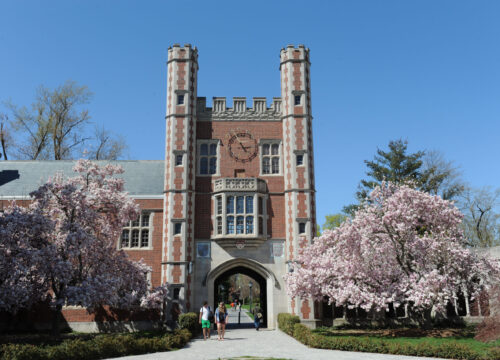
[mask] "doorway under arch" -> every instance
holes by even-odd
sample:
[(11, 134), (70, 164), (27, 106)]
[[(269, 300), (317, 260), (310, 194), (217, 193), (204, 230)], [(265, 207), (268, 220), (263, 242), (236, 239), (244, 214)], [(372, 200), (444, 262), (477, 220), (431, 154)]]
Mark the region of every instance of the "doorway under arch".
[(267, 328), (268, 317), (267, 316), (267, 282), (265, 278), (261, 275), (255, 271), (247, 267), (243, 266), (237, 266), (233, 267), (219, 275), (214, 280), (213, 286), (214, 296), (214, 308), (216, 308), (219, 297), (220, 286), (222, 282), (231, 276), (237, 274), (243, 274), (251, 278), (258, 284), (260, 289), (259, 300), (260, 307), (262, 311), (263, 316), (263, 320), (260, 327)]
[[(255, 279), (259, 284), (261, 292), (265, 294), (265, 299), (261, 299), (261, 307), (263, 311), (263, 316), (265, 320), (264, 325), (271, 329), (275, 328), (276, 324), (276, 311), (274, 301), (276, 292), (281, 292), (281, 287), (277, 278), (273, 272), (262, 264), (254, 260), (247, 258), (233, 258), (218, 265), (207, 273), (201, 285), (207, 288), (209, 305), (215, 305), (218, 299), (217, 295), (219, 282), (223, 279), (231, 274), (241, 273), (249, 276)], [(216, 281), (218, 282), (216, 287)]]

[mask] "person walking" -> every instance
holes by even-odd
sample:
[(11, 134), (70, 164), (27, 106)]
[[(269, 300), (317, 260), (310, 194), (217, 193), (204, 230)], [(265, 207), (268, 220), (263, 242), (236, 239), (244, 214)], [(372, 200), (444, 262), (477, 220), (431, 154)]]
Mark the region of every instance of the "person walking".
[(211, 326), (210, 317), (213, 316), (212, 312), (209, 305), (208, 307), (208, 301), (204, 301), (202, 306), (200, 310), (199, 321), (200, 325), (201, 323), (204, 339), (205, 340), (210, 339), (210, 330)]
[(225, 329), (227, 322), (228, 313), (226, 308), (224, 302), (220, 302), (218, 308), (216, 309), (215, 316), (215, 321), (217, 325), (218, 336), (218, 340), (224, 340), (225, 330)]
[(262, 322), (263, 318), (262, 311), (259, 306), (254, 309), (254, 324), (256, 331), (259, 331), (261, 322)]

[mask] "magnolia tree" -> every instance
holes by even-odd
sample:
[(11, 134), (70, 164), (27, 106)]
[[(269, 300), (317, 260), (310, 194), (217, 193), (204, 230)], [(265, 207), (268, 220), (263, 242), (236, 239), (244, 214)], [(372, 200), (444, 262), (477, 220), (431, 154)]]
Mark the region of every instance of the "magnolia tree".
[(20, 308), (30, 307), (35, 302), (44, 298), (47, 294), (48, 284), (46, 274), (48, 265), (46, 261), (50, 254), (50, 248), (48, 236), (52, 229), (50, 221), (38, 212), (13, 205), (4, 210), (0, 217), (0, 309), (14, 313)]
[[(31, 279), (47, 287), (43, 293), (32, 290), (29, 285), (26, 291), (34, 295), (32, 302), (45, 297), (49, 298), (54, 310), (53, 331), (58, 334), (58, 319), (63, 305), (72, 305), (83, 306), (91, 311), (100, 305), (108, 305), (119, 308), (128, 308), (141, 307), (156, 308), (161, 307), (166, 297), (167, 290), (165, 286), (149, 291), (146, 276), (151, 269), (143, 263), (130, 260), (125, 252), (117, 249), (116, 244), (124, 225), (138, 216), (138, 206), (124, 193), (124, 181), (114, 175), (124, 172), (121, 168), (110, 164), (100, 167), (93, 162), (81, 160), (75, 166), (76, 177), (65, 179), (61, 173), (57, 175), (31, 194), (33, 201), (27, 212), (32, 216), (33, 223), (39, 222), (40, 231), (24, 232), (25, 242), (33, 241), (39, 245), (31, 253), (35, 259), (38, 255), (43, 265), (31, 267), (38, 276)], [(22, 225), (14, 226), (11, 232), (23, 232)], [(27, 273), (23, 270), (21, 259), (16, 259), (21, 273)], [(14, 214), (14, 210), (8, 210), (2, 217), (8, 214)], [(30, 227), (30, 222), (26, 221), (26, 226)], [(16, 222), (23, 224), (23, 219)], [(32, 257), (27, 257), (30, 263)]]
[(396, 308), (404, 304), (411, 305), (412, 312), (428, 320), (432, 309), (439, 312), (444, 311), (448, 302), (456, 297), (457, 291), (465, 286), (469, 294), (475, 296), (484, 287), (488, 285), (493, 277), (498, 277), (499, 271), (498, 265), (489, 260), (479, 257), (464, 247), (464, 240), (461, 223), (463, 217), (459, 210), (450, 202), (406, 186), (397, 186), (390, 183), (383, 183), (370, 194), (368, 204), (355, 213), (354, 217), (332, 231), (326, 231), (301, 253), (298, 259), (299, 266), (290, 274), (286, 275), (287, 289), (290, 296), (311, 297), (319, 300), (326, 297), (337, 306), (359, 307), (366, 310), (388, 311), (390, 303)]

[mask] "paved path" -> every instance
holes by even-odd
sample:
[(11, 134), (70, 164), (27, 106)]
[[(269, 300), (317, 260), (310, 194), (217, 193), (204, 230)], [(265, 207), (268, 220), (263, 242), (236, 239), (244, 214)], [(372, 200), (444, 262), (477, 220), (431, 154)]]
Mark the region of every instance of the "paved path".
[[(420, 358), (416, 357), (340, 351), (308, 348), (291, 337), (278, 330), (268, 330), (264, 329), (259, 331), (249, 327), (252, 323), (251, 319), (241, 313), (241, 322), (245, 322), (246, 328), (230, 329), (226, 332), (225, 341), (218, 341), (216, 332), (212, 331), (212, 336), (210, 340), (194, 339), (185, 348), (175, 351), (119, 358), (122, 359), (147, 360), (172, 360), (176, 359), (185, 360), (213, 360), (244, 356), (269, 357), (299, 360), (360, 360), (405, 359), (412, 360), (423, 359), (428, 360), (432, 358)], [(237, 312), (230, 311), (229, 323), (237, 324)]]

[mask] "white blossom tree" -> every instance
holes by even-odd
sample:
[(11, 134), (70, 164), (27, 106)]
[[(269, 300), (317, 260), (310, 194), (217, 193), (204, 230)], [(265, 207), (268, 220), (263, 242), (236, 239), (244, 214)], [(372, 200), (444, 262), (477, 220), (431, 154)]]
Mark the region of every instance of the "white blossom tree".
[(339, 227), (326, 232), (302, 252), (297, 261), (302, 265), (286, 277), (288, 292), (291, 296), (307, 297), (311, 296), (319, 300), (326, 297), (337, 306), (359, 307), (366, 310), (387, 311), (391, 303), (397, 308), (403, 304), (410, 304), (414, 315), (422, 316), (421, 320), (428, 321), (431, 309), (442, 312), (449, 301), (456, 297), (456, 291), (467, 285), (469, 294), (474, 296), (494, 278), (499, 274), (498, 264), (479, 257), (466, 248), (461, 223), (463, 216), (457, 208), (450, 202), (404, 185), (400, 186), (384, 182), (369, 195), (369, 202)]

